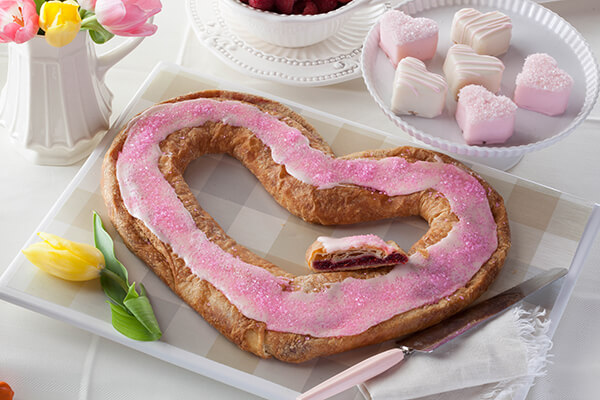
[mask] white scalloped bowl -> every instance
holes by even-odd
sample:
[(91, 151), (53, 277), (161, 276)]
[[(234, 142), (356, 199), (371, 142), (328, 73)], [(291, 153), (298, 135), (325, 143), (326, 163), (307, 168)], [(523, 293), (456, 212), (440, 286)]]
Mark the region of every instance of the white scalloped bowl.
[(510, 50), (500, 58), (505, 65), (500, 94), (513, 98), (516, 75), (520, 72), (525, 57), (530, 54), (540, 52), (548, 53), (557, 60), (559, 67), (567, 71), (575, 80), (566, 112), (559, 116), (552, 117), (522, 109), (517, 110), (514, 135), (501, 145), (474, 146), (466, 144), (454, 117), (456, 102), (449, 94), (443, 114), (431, 119), (414, 116), (395, 115), (390, 108), (394, 67), (379, 47), (379, 22), (372, 27), (365, 40), (361, 59), (363, 76), (368, 91), (385, 114), (401, 129), (421, 142), (456, 155), (479, 158), (481, 163), (486, 158), (509, 158), (520, 157), (526, 153), (544, 148), (564, 138), (583, 122), (592, 109), (598, 97), (600, 77), (598, 66), (587, 42), (573, 27), (558, 15), (534, 2), (523, 0), (446, 0), (442, 2), (432, 2), (428, 0), (410, 0), (396, 8), (415, 17), (430, 17), (438, 23), (440, 35), (436, 54), (432, 60), (425, 62), (428, 70), (443, 75), (442, 68), (446, 53), (451, 44), (449, 34), (454, 13), (462, 8), (473, 7), (483, 12), (498, 10), (512, 17), (513, 31)]
[(223, 15), (228, 24), (241, 25), (249, 33), (266, 42), (282, 47), (288, 47), (293, 48), (309, 46), (320, 42), (336, 34), (339, 30), (365, 0), (353, 0), (345, 5), (327, 13), (312, 15), (288, 15), (256, 9), (238, 0), (220, 0), (219, 4)]

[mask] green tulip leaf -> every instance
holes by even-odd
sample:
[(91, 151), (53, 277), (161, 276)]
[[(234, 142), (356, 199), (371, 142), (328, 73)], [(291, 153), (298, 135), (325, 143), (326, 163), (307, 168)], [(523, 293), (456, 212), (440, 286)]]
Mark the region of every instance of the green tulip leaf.
[(96, 16), (93, 12), (86, 10), (80, 10), (80, 15), (82, 19), (81, 30), (88, 30), (90, 36), (93, 41), (98, 44), (102, 44), (106, 42), (114, 37), (114, 35), (98, 22)]
[(125, 336), (138, 341), (153, 341), (157, 340), (161, 337), (160, 330), (158, 335), (151, 332), (134, 316), (129, 313), (124, 307), (108, 302), (111, 308), (112, 322), (113, 327), (119, 332)]
[(106, 267), (101, 271), (100, 282), (102, 287), (109, 300), (111, 310), (113, 327), (119, 332), (128, 337), (135, 340), (148, 341), (158, 340), (162, 334), (144, 286), (140, 283), (140, 294), (136, 290), (135, 283), (129, 285), (127, 270), (116, 257), (114, 251), (114, 242), (103, 226), (100, 216), (94, 211), (93, 216), (94, 241), (96, 247), (104, 254)]
[(34, 0), (34, 1), (36, 5), (36, 11), (38, 15), (40, 14), (40, 10), (42, 5), (47, 1), (45, 0)]
[(135, 316), (138, 321), (142, 324), (147, 331), (158, 339), (162, 334), (159, 326), (154, 314), (150, 303), (148, 297), (145, 296), (145, 289), (143, 289), (143, 285), (140, 284), (142, 294), (140, 295), (135, 291), (135, 283), (132, 284), (126, 297), (123, 303), (129, 312)]
[(114, 37), (114, 34), (110, 33), (106, 29), (102, 28), (101, 30), (99, 29), (93, 30), (89, 30), (89, 34), (91, 38), (95, 43), (99, 44), (103, 44)]
[(105, 268), (101, 271), (100, 275), (100, 279), (101, 285), (105, 293), (110, 300), (117, 304), (122, 304), (127, 294), (128, 288), (127, 284), (120, 276)]
[(128, 274), (126, 269), (120, 261), (116, 257), (114, 251), (114, 243), (110, 235), (105, 230), (100, 216), (95, 212), (93, 212), (94, 236), (94, 241), (95, 245), (103, 254), (105, 258), (106, 268), (120, 277), (123, 281), (128, 282)]

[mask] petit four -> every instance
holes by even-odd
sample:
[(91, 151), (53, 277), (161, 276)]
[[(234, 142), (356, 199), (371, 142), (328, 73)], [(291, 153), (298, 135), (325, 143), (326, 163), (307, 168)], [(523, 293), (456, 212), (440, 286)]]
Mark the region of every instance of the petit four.
[(395, 242), (391, 241), (386, 242), (376, 235), (369, 234), (339, 238), (327, 237), (320, 237), (307, 249), (306, 256), (306, 260), (310, 269), (316, 272), (325, 272), (355, 270), (368, 268), (372, 268), (402, 264), (408, 262), (408, 256)]
[(508, 97), (496, 95), (492, 93), (482, 86), (478, 85), (468, 85), (460, 90), (456, 113), (456, 121), (463, 132), (463, 136), (467, 144), (485, 144), (504, 143), (512, 134), (514, 129), (515, 113), (517, 107)]
[(573, 78), (566, 72), (558, 67), (555, 59), (547, 54), (540, 53), (530, 55), (526, 59), (522, 71), (517, 75), (516, 82), (516, 87), (514, 95), (514, 101), (519, 107), (542, 113), (550, 116), (562, 114), (566, 109), (573, 82)]
[(443, 70), (448, 83), (449, 89), (455, 98), (462, 87), (471, 84), (481, 85), (496, 94), (499, 90), (504, 69), (504, 65), (498, 58), (491, 56), (477, 54), (471, 47), (461, 44), (456, 44), (449, 49), (443, 66)]
[(391, 103), (391, 110), (396, 114), (408, 114), (431, 118), (435, 117), (441, 114), (445, 104), (446, 95), (448, 86), (444, 78), (440, 75), (427, 71), (424, 63), (416, 58), (410, 57), (406, 57), (399, 62), (397, 67), (393, 84), (393, 89)]
[(398, 10), (390, 10), (383, 15), (380, 21), (380, 46), (391, 61), (395, 67), (402, 58), (410, 56), (423, 60), (431, 59), (435, 55), (438, 39), (438, 28), (437, 24), (434, 20), (427, 18), (414, 18)]
[(458, 11), (455, 15), (452, 23), (451, 34), (451, 39), (454, 43), (470, 45), (478, 54), (485, 54), (495, 56), (503, 54), (508, 50), (510, 43), (512, 27), (510, 18), (504, 14), (498, 11), (483, 13), (472, 8), (465, 8)]

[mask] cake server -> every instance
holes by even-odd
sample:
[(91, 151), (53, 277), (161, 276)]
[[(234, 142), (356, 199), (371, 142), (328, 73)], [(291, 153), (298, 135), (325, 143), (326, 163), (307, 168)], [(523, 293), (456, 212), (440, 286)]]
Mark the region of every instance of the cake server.
[(429, 353), (460, 335), (481, 324), (497, 316), (528, 296), (547, 286), (567, 273), (567, 268), (556, 268), (540, 273), (532, 278), (461, 312), (438, 324), (396, 342), (398, 347), (383, 352), (369, 358), (355, 365), (298, 396), (296, 400), (318, 400), (325, 399), (374, 377), (384, 372), (400, 362), (414, 352), (420, 352)]

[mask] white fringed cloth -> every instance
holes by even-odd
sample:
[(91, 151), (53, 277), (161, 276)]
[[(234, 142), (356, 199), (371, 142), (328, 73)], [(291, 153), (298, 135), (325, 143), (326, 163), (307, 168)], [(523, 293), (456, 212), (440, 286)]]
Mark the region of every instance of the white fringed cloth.
[(545, 311), (539, 307), (533, 308), (521, 306), (511, 309), (480, 327), (468, 332), (428, 354), (414, 353), (403, 362), (385, 373), (362, 384), (359, 389), (368, 400), (401, 400), (408, 399), (431, 400), (457, 400), (484, 399), (507, 400), (522, 392), (536, 377), (544, 374), (552, 344), (547, 334), (549, 323)]

